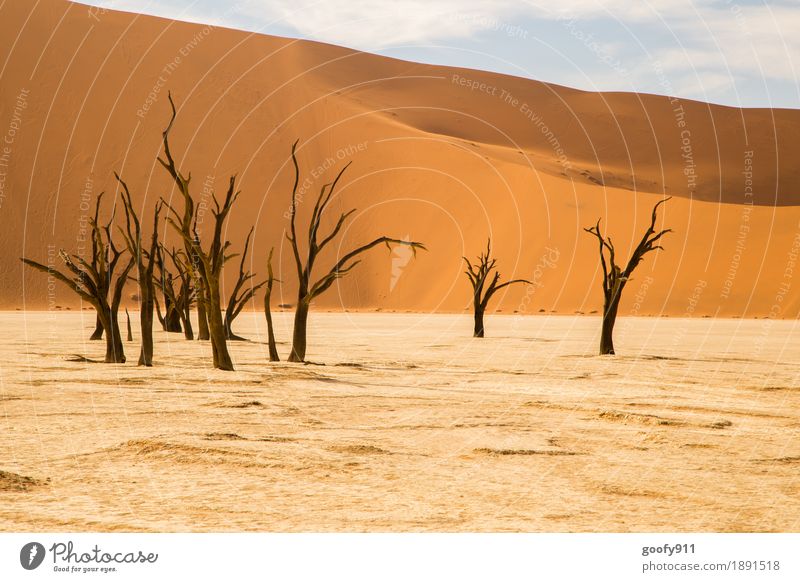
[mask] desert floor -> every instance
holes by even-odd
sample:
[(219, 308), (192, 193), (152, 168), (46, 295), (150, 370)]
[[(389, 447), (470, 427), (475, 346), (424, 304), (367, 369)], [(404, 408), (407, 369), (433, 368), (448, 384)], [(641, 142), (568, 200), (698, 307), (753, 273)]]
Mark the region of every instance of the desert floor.
[[(486, 340), (471, 339), (469, 316), (366, 313), (312, 313), (309, 366), (267, 362), (262, 315), (243, 313), (235, 330), (255, 341), (233, 343), (236, 373), (210, 370), (208, 343), (185, 342), (180, 335), (157, 332), (157, 368), (137, 368), (138, 341), (127, 344), (128, 365), (87, 364), (66, 361), (74, 352), (101, 358), (104, 344), (85, 341), (94, 322), (90, 312), (34, 313), (13, 312), (0, 315), (3, 331), (0, 346), (0, 530), (73, 531), (419, 531), (800, 531), (800, 332), (793, 321), (629, 318), (618, 322), (616, 358), (595, 356), (599, 318), (556, 316), (489, 316)], [(276, 315), (280, 338), (288, 338), (290, 314)]]

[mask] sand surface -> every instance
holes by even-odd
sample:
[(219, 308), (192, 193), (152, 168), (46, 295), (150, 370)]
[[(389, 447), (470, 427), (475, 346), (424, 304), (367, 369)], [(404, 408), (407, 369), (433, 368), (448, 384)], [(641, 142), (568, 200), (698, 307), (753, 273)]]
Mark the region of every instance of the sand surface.
[[(102, 344), (86, 341), (93, 322), (90, 313), (28, 313), (3, 313), (0, 349), (0, 530), (73, 531), (695, 531), (799, 531), (800, 527), (800, 388), (800, 346), (794, 321), (625, 318), (618, 323), (617, 357), (595, 357), (599, 323), (597, 317), (489, 317), (486, 340), (472, 340), (467, 316), (393, 314), (313, 313), (309, 356), (315, 365), (268, 364), (262, 316), (243, 313), (235, 329), (255, 341), (232, 344), (236, 373), (210, 370), (208, 345), (157, 332), (156, 368), (67, 362), (73, 352), (101, 358)], [(288, 338), (289, 314), (276, 315), (279, 338)], [(129, 362), (138, 354), (137, 342), (126, 344)]]
[[(180, 114), (173, 131), (173, 151), (183, 172), (193, 176), (192, 190), (197, 201), (209, 204), (212, 190), (224, 191), (230, 175), (237, 174), (242, 194), (230, 217), (228, 237), (238, 252), (250, 227), (255, 224), (253, 270), (264, 275), (267, 251), (276, 246), (277, 302), (294, 303), (296, 292), (291, 253), (284, 240), (293, 174), (288, 152), (298, 138), (302, 180), (301, 220), (309, 216), (317, 192), (346, 162), (351, 162), (323, 228), (331, 228), (342, 211), (357, 208), (340, 246), (332, 245), (318, 264), (321, 269), (351, 247), (384, 235), (424, 242), (430, 250), (413, 261), (407, 254), (377, 250), (320, 302), (329, 307), (459, 311), (470, 301), (461, 256), (476, 256), (491, 235), (503, 276), (536, 279), (538, 286), (529, 311), (587, 312), (600, 308), (597, 248), (583, 229), (602, 217), (622, 256), (638, 242), (653, 203), (667, 194), (674, 197), (660, 217), (675, 232), (664, 241), (666, 252), (650, 255), (637, 272), (637, 286), (649, 276), (653, 279), (637, 303), (636, 313), (684, 315), (700, 281), (705, 291), (695, 298), (694, 314), (796, 318), (800, 310), (800, 285), (793, 281), (800, 247), (800, 112), (793, 110), (739, 109), (653, 95), (583, 92), (535, 80), (464, 69), (411, 63), (328, 45), (91, 8), (62, 0), (6, 0), (0, 4), (0, 139), (9, 138), (0, 196), (0, 309), (77, 305), (75, 295), (61, 289), (49, 297), (46, 278), (21, 266), (19, 256), (55, 263), (58, 248), (86, 254), (86, 223), (94, 196), (105, 190), (109, 208), (116, 191), (115, 170), (129, 183), (136, 206), (148, 215), (160, 196), (175, 200), (173, 185), (156, 161), (169, 111), (166, 94), (173, 91)], [(525, 291), (517, 286), (496, 299), (504, 312), (518, 311)], [(165, 244), (183, 244), (166, 228)]]

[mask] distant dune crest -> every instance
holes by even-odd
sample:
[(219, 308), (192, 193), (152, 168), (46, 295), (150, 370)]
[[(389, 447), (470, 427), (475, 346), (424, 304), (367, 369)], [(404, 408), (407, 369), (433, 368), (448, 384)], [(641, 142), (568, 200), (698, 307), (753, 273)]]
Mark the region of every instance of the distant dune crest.
[[(298, 138), (304, 144), (297, 154), (303, 168), (317, 168), (304, 186), (307, 201), (348, 162), (353, 162), (331, 208), (333, 217), (342, 209), (359, 208), (341, 243), (349, 249), (390, 231), (427, 244), (426, 257), (403, 265), (404, 257), (387, 252), (365, 257), (358, 280), (342, 280), (320, 306), (333, 308), (463, 312), (470, 308), (470, 290), (463, 280), (461, 256), (476, 256), (489, 236), (507, 278), (536, 279), (534, 296), (513, 285), (497, 295), (496, 309), (506, 313), (589, 313), (603, 307), (595, 289), (599, 274), (595, 250), (582, 231), (600, 216), (623, 256), (635, 245), (657, 199), (673, 196), (665, 217), (673, 231), (669, 249), (642, 266), (620, 307), (620, 315), (797, 317), (800, 297), (791, 266), (792, 242), (800, 231), (800, 167), (797, 163), (800, 111), (739, 109), (652, 95), (585, 92), (536, 81), (484, 72), (411, 63), (332, 46), (86, 7), (61, 0), (8, 0), (0, 10), (0, 41), (3, 66), (0, 88), (0, 246), (0, 308), (47, 308), (47, 278), (23, 271), (19, 256), (46, 257), (49, 248), (77, 251), (87, 215), (85, 202), (103, 191), (115, 197), (114, 169), (126, 175), (136, 205), (150, 212), (158, 197), (175, 197), (175, 190), (154, 162), (168, 115), (167, 90), (178, 98), (182, 122), (173, 136), (193, 173), (197, 200), (224, 189), (228, 176), (236, 173), (242, 192), (240, 205), (230, 218), (231, 240), (242, 240), (253, 222), (255, 261), (274, 245), (276, 278), (294, 266), (284, 236), (292, 173), (288, 147)], [(292, 278), (274, 289), (274, 305), (294, 303), (298, 291)], [(68, 291), (57, 291), (52, 306), (78, 308)], [(543, 256), (559, 255), (555, 266), (537, 270)], [(335, 263), (337, 248), (319, 260), (321, 269)]]

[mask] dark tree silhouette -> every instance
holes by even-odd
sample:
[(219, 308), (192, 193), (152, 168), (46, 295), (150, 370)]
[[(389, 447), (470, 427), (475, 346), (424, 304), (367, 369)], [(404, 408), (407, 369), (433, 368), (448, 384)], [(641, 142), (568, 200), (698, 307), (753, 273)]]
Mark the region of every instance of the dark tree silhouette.
[[(124, 230), (120, 229), (124, 238), (128, 251), (134, 259), (137, 273), (136, 279), (139, 287), (141, 341), (141, 347), (138, 365), (149, 367), (153, 365), (154, 342), (153, 337), (153, 319), (155, 300), (154, 267), (157, 260), (156, 255), (158, 248), (158, 226), (161, 209), (161, 202), (157, 203), (154, 210), (152, 232), (149, 248), (143, 248), (141, 223), (135, 211), (129, 189), (126, 183), (115, 172), (115, 176), (122, 188), (121, 196), (123, 201), (126, 221)], [(129, 339), (132, 339), (130, 331), (130, 319), (128, 315)]]
[(238, 277), (230, 296), (225, 312), (224, 321), (227, 339), (241, 341), (243, 338), (233, 333), (232, 328), (233, 321), (236, 319), (246, 305), (254, 296), (259, 289), (266, 284), (266, 281), (253, 285), (246, 286), (256, 275), (249, 271), (245, 271), (245, 265), (251, 239), (253, 232), (252, 226), (247, 236), (239, 267)]
[[(196, 308), (198, 319), (198, 340), (210, 340), (210, 334), (207, 314), (205, 304), (203, 301), (196, 301)], [(197, 277), (194, 282), (197, 287), (195, 291), (197, 296), (202, 296), (204, 292), (203, 289), (203, 280)]]
[(99, 315), (96, 315), (95, 328), (92, 334), (89, 339), (92, 341), (99, 340), (103, 339), (103, 327), (101, 319)]
[(272, 263), (274, 248), (271, 248), (269, 253), (267, 262), (268, 276), (266, 283), (264, 301), (264, 308), (267, 325), (268, 337), (268, 342), (270, 361), (276, 362), (280, 360), (276, 345), (271, 309), (271, 297), (273, 286), (275, 281)]
[(615, 248), (610, 236), (604, 236), (601, 232), (599, 218), (595, 226), (583, 229), (597, 238), (599, 245), (599, 253), (603, 276), (602, 285), (604, 297), (604, 303), (600, 347), (600, 355), (615, 354), (613, 339), (613, 331), (617, 315), (622, 292), (633, 272), (647, 253), (657, 249), (664, 250), (660, 245), (656, 244), (662, 236), (673, 231), (670, 229), (656, 230), (657, 212), (659, 207), (671, 198), (667, 197), (656, 203), (652, 211), (651, 222), (646, 232), (632, 254), (624, 270), (616, 263)]
[[(199, 239), (183, 229), (179, 223), (171, 217), (166, 218), (169, 222), (190, 246), (190, 256), (196, 256), (199, 260), (197, 267), (199, 278), (202, 282), (202, 295), (196, 300), (205, 302), (210, 338), (212, 345), (213, 364), (215, 368), (231, 371), (235, 369), (227, 347), (227, 334), (220, 307), (220, 280), (223, 266), (229, 257), (225, 254), (231, 243), (222, 239), (225, 222), (239, 194), (235, 189), (235, 178), (231, 177), (226, 196), (221, 206), (215, 195), (213, 196), (215, 225), (213, 238), (208, 250), (203, 248)], [(170, 207), (171, 212), (178, 216), (174, 209)]]
[[(187, 340), (195, 339), (190, 315), (192, 306), (195, 300), (195, 290), (192, 284), (191, 268), (186, 261), (183, 251), (173, 249), (168, 251), (163, 245), (159, 245), (156, 254), (156, 265), (159, 271), (157, 280), (158, 286), (162, 293), (166, 307), (166, 314), (162, 316), (156, 299), (156, 311), (165, 331), (183, 330), (184, 335)], [(176, 277), (166, 265), (164, 257), (165, 253), (169, 257), (177, 273)], [(174, 283), (177, 278), (178, 287), (176, 292)]]
[(213, 238), (208, 249), (204, 249), (196, 233), (196, 206), (189, 187), (191, 176), (182, 174), (176, 165), (169, 146), (169, 135), (177, 115), (172, 96), (167, 94), (172, 111), (171, 119), (166, 129), (162, 132), (164, 157), (158, 157), (159, 162), (171, 176), (181, 194), (184, 203), (183, 212), (179, 213), (175, 208), (168, 204), (171, 215), (166, 218), (169, 223), (183, 239), (187, 256), (191, 258), (192, 271), (198, 293), (197, 302), (203, 303), (211, 342), (214, 367), (223, 370), (234, 370), (233, 363), (228, 350), (226, 332), (220, 306), (220, 278), (224, 264), (229, 257), (225, 254), (230, 245), (229, 241), (222, 239), (226, 220), (239, 194), (235, 187), (235, 175), (230, 178), (229, 187), (222, 205), (215, 194), (211, 195), (214, 206), (212, 210), (215, 220)]
[(465, 273), (468, 277), (473, 289), (474, 337), (483, 338), (485, 334), (484, 321), (484, 316), (489, 302), (495, 293), (503, 288), (516, 283), (526, 283), (530, 285), (530, 281), (523, 279), (514, 279), (500, 284), (500, 273), (496, 269), (497, 260), (491, 257), (491, 239), (488, 239), (485, 253), (481, 253), (474, 265), (467, 257), (462, 257), (468, 267)]
[(111, 231), (114, 215), (113, 211), (111, 218), (106, 226), (101, 227), (95, 219), (90, 219), (93, 242), (99, 250), (95, 255), (96, 260), (89, 262), (78, 255), (71, 255), (61, 249), (59, 254), (67, 270), (65, 273), (26, 258), (20, 259), (26, 264), (44, 273), (52, 276), (66, 285), (95, 308), (101, 321), (106, 341), (105, 363), (122, 363), (126, 361), (118, 319), (118, 313), (124, 287), (135, 261), (132, 256), (127, 262), (120, 262), (125, 250), (119, 248), (115, 245)]
[(164, 306), (164, 314), (161, 313), (161, 305), (156, 295), (154, 302), (156, 314), (163, 330), (172, 333), (179, 333), (183, 331), (181, 314), (179, 309), (178, 300), (180, 293), (175, 291), (175, 276), (169, 269), (164, 262), (161, 245), (158, 246), (157, 257), (156, 264), (158, 268), (158, 274), (156, 280), (156, 287), (161, 293)]
[(295, 313), (293, 335), (293, 342), (289, 362), (305, 362), (307, 339), (307, 323), (311, 302), (331, 287), (335, 281), (349, 273), (361, 260), (354, 260), (363, 253), (379, 245), (385, 245), (390, 249), (392, 244), (410, 246), (416, 255), (416, 249), (426, 249), (422, 243), (406, 241), (383, 236), (376, 239), (343, 255), (324, 276), (312, 283), (312, 271), (320, 252), (338, 236), (347, 219), (356, 209), (342, 213), (330, 233), (319, 240), (318, 235), (324, 213), (334, 193), (339, 180), (350, 164), (345, 165), (340, 171), (333, 182), (322, 186), (310, 219), (306, 257), (304, 263), (298, 244), (296, 228), (297, 192), (299, 184), (299, 167), (296, 155), (298, 140), (292, 146), (291, 153), (295, 174), (292, 192), (290, 231), (286, 235), (291, 244), (296, 265), (298, 280), (298, 302)]
[(186, 340), (194, 340), (194, 333), (191, 320), (191, 311), (196, 299), (196, 291), (192, 283), (191, 269), (183, 251), (173, 249), (167, 253), (176, 269), (179, 285), (177, 294), (173, 297), (176, 310), (179, 315)]
[[(103, 335), (103, 326), (99, 314), (96, 315), (95, 329), (89, 339), (92, 341), (98, 341), (102, 339)], [(91, 264), (96, 268), (98, 257), (100, 250), (95, 241), (94, 237), (92, 237), (92, 260)], [(96, 202), (94, 220), (99, 223), (99, 216), (100, 204), (103, 193), (102, 193), (97, 197)]]
[(127, 308), (125, 310), (126, 315), (127, 327), (127, 341), (132, 343), (133, 339), (132, 328), (130, 319), (130, 315)]

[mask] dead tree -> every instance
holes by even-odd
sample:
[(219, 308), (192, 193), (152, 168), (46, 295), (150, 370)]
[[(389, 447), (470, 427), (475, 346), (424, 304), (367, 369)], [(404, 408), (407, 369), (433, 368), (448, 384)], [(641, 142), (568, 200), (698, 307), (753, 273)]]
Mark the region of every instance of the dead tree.
[(130, 318), (130, 316), (127, 307), (125, 310), (126, 315), (127, 327), (127, 341), (132, 343), (133, 339), (132, 328)]
[[(90, 341), (98, 341), (102, 339), (103, 335), (103, 326), (99, 314), (96, 315), (95, 329), (90, 337)], [(92, 261), (91, 263), (95, 268), (97, 264), (98, 254), (100, 250), (95, 241), (94, 237), (92, 237)], [(94, 218), (95, 222), (99, 222), (99, 216), (100, 204), (103, 193), (102, 193), (97, 197)]]
[[(227, 334), (220, 307), (220, 280), (223, 266), (229, 257), (225, 254), (231, 243), (222, 239), (225, 222), (233, 205), (238, 198), (240, 192), (235, 190), (235, 177), (231, 177), (225, 199), (221, 205), (215, 195), (213, 196), (215, 225), (213, 238), (208, 250), (204, 249), (199, 241), (191, 232), (183, 230), (181, 224), (171, 216), (166, 219), (190, 246), (190, 256), (196, 256), (199, 260), (196, 268), (202, 284), (202, 294), (196, 299), (205, 303), (210, 337), (212, 348), (213, 364), (215, 368), (231, 371), (234, 369), (227, 345)], [(170, 210), (175, 216), (179, 215), (170, 205)]]
[(646, 232), (632, 254), (624, 270), (616, 263), (615, 248), (610, 236), (604, 236), (600, 230), (600, 218), (593, 227), (583, 229), (597, 238), (599, 245), (599, 253), (603, 276), (602, 285), (604, 297), (604, 303), (600, 347), (600, 355), (615, 354), (613, 342), (613, 330), (623, 289), (630, 279), (633, 272), (647, 253), (657, 249), (664, 250), (660, 245), (656, 244), (662, 236), (673, 231), (670, 229), (656, 230), (657, 213), (659, 206), (671, 198), (667, 197), (656, 203), (652, 211), (651, 222)]
[(484, 316), (489, 302), (496, 292), (515, 283), (523, 283), (530, 284), (530, 281), (523, 279), (514, 279), (500, 284), (500, 273), (496, 269), (497, 260), (491, 257), (491, 239), (488, 239), (485, 253), (480, 254), (474, 265), (467, 257), (462, 257), (468, 266), (465, 273), (468, 277), (473, 288), (474, 337), (483, 338), (485, 334), (484, 321)]
[(95, 324), (95, 329), (90, 337), (90, 341), (101, 340), (103, 337), (103, 327), (101, 319), (98, 313), (95, 319), (96, 319)]
[(154, 299), (156, 313), (163, 330), (172, 333), (179, 333), (183, 330), (181, 316), (176, 303), (176, 293), (174, 287), (174, 275), (166, 269), (160, 266), (164, 264), (159, 262), (159, 271), (156, 288), (161, 292), (164, 308), (164, 314), (161, 313), (161, 305), (157, 297)]
[(271, 309), (271, 296), (273, 285), (275, 281), (272, 263), (274, 248), (271, 248), (269, 254), (267, 262), (268, 277), (266, 283), (264, 301), (264, 308), (267, 326), (270, 361), (275, 362), (280, 361), (276, 345)]
[(190, 340), (194, 340), (194, 334), (191, 319), (191, 308), (195, 304), (196, 292), (192, 283), (191, 268), (185, 258), (185, 253), (179, 250), (173, 248), (172, 251), (166, 251), (176, 269), (179, 284), (178, 291), (171, 298), (180, 319), (180, 323), (184, 331), (185, 339)]
[[(210, 334), (208, 321), (208, 317), (206, 311), (205, 303), (201, 301), (196, 301), (196, 308), (198, 319), (198, 340), (210, 340)], [(203, 294), (203, 281), (199, 278), (195, 278), (194, 282), (197, 287), (196, 293), (199, 296)]]
[[(196, 304), (196, 308), (198, 320), (198, 340), (211, 340), (209, 322), (206, 303), (197, 299)], [(189, 260), (184, 263), (188, 268), (179, 269), (179, 273), (184, 273), (195, 274), (199, 272), (200, 259), (197, 255), (191, 254)], [(205, 297), (205, 291), (203, 278), (198, 276), (194, 276), (189, 278), (194, 288), (195, 297)], [(192, 225), (192, 230), (195, 241), (199, 243), (199, 236), (197, 232), (197, 214), (195, 213)], [(187, 314), (187, 322), (189, 318)]]
[[(153, 319), (155, 300), (155, 288), (153, 276), (158, 246), (158, 226), (161, 209), (161, 202), (157, 203), (154, 212), (153, 225), (149, 249), (143, 248), (141, 224), (135, 211), (127, 184), (115, 173), (115, 177), (122, 187), (121, 196), (123, 200), (126, 220), (125, 225), (125, 230), (120, 229), (125, 240), (128, 251), (134, 259), (136, 267), (139, 290), (140, 311), (141, 347), (138, 365), (149, 367), (153, 365), (154, 344), (153, 339)], [(128, 316), (129, 337), (130, 335), (130, 320)]]
[(266, 281), (253, 285), (252, 283), (247, 287), (247, 283), (253, 279), (256, 275), (249, 271), (245, 271), (245, 265), (251, 239), (253, 232), (252, 226), (249, 231), (241, 258), (237, 280), (231, 293), (229, 298), (224, 317), (224, 322), (227, 339), (241, 341), (245, 339), (233, 333), (232, 328), (233, 321), (236, 319), (246, 305), (254, 296), (259, 289), (266, 284)]
[(169, 101), (172, 111), (170, 122), (162, 134), (163, 140), (164, 158), (159, 157), (158, 161), (171, 176), (181, 194), (184, 204), (182, 214), (168, 204), (171, 215), (166, 218), (170, 224), (183, 239), (187, 255), (190, 259), (195, 286), (198, 290), (197, 301), (202, 304), (205, 311), (212, 348), (213, 362), (214, 367), (223, 370), (234, 370), (233, 363), (228, 350), (225, 326), (220, 307), (220, 279), (223, 265), (229, 257), (225, 254), (230, 245), (229, 241), (223, 240), (223, 232), (228, 215), (239, 194), (235, 187), (235, 176), (231, 177), (224, 201), (221, 205), (215, 193), (212, 197), (214, 207), (212, 211), (215, 220), (213, 238), (208, 248), (204, 249), (196, 233), (196, 206), (189, 187), (191, 176), (182, 174), (176, 165), (169, 146), (169, 135), (177, 115), (172, 96), (168, 94)]
[(97, 246), (96, 261), (89, 262), (78, 255), (71, 255), (61, 249), (59, 254), (67, 270), (65, 273), (26, 258), (21, 259), (25, 264), (53, 277), (62, 282), (95, 308), (100, 319), (106, 340), (105, 363), (124, 363), (126, 359), (118, 319), (118, 312), (125, 284), (134, 265), (133, 256), (126, 262), (120, 262), (125, 251), (114, 244), (111, 227), (114, 218), (113, 213), (108, 225), (101, 227), (94, 218), (89, 220), (93, 239), (92, 244)]
[(312, 274), (314, 265), (321, 251), (338, 236), (347, 219), (356, 209), (342, 213), (330, 233), (319, 240), (318, 235), (325, 210), (334, 194), (337, 185), (341, 177), (350, 164), (345, 165), (340, 171), (333, 182), (322, 186), (310, 219), (305, 263), (301, 257), (296, 231), (297, 192), (299, 184), (299, 167), (296, 156), (297, 140), (292, 146), (291, 154), (295, 173), (294, 183), (292, 191), (290, 232), (285, 235), (291, 244), (296, 265), (298, 280), (298, 301), (294, 318), (293, 341), (289, 362), (305, 362), (307, 338), (307, 323), (311, 302), (331, 287), (333, 283), (351, 271), (361, 260), (354, 260), (363, 253), (379, 245), (386, 245), (390, 250), (392, 244), (410, 246), (415, 255), (417, 249), (426, 249), (422, 243), (401, 240), (382, 236), (343, 255), (324, 276), (312, 283)]
[[(163, 327), (168, 331), (183, 330), (184, 335), (187, 340), (195, 339), (190, 315), (192, 306), (195, 301), (195, 290), (193, 285), (191, 272), (183, 252), (175, 249), (167, 250), (163, 245), (159, 245), (156, 254), (156, 262), (159, 272), (156, 280), (163, 297), (167, 312), (162, 316), (156, 300), (156, 310)], [(164, 257), (165, 254), (169, 256), (176, 270), (177, 276), (173, 274), (166, 265)], [(178, 286), (177, 292), (174, 283), (177, 278)]]
[(160, 291), (164, 307), (164, 314), (161, 313), (161, 305), (157, 297), (154, 298), (155, 310), (158, 319), (164, 331), (172, 333), (180, 333), (183, 329), (181, 315), (178, 309), (176, 294), (174, 287), (174, 281), (175, 277), (167, 266), (164, 258), (164, 254), (170, 254), (160, 243), (156, 251), (155, 261), (158, 272), (157, 277), (154, 273), (155, 281), (155, 287)]

